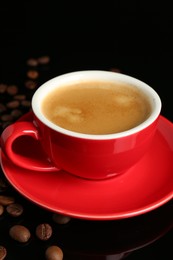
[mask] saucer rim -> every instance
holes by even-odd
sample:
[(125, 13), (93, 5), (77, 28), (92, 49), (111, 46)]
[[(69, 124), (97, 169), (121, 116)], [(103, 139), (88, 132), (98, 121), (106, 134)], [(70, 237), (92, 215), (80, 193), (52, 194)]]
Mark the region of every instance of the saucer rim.
[[(94, 213), (95, 214), (89, 213), (78, 213), (81, 211), (76, 212), (72, 210), (72, 211), (67, 210), (62, 208), (57, 208), (54, 204), (54, 207), (49, 205), (45, 205), (48, 203), (41, 202), (31, 194), (27, 196), (28, 192), (22, 191), (21, 185), (17, 184), (15, 184), (11, 177), (9, 175), (4, 168), (3, 162), (8, 162), (8, 158), (5, 158), (5, 157), (0, 148), (1, 157), (0, 155), (1, 162), (1, 166), (5, 176), (14, 188), (25, 197), (31, 201), (42, 207), (51, 211), (71, 216), (72, 217), (83, 219), (94, 220), (111, 220), (128, 218), (140, 215), (148, 212), (152, 210), (156, 209), (172, 199), (173, 197), (173, 190), (167, 193), (165, 196), (158, 199), (154, 202), (150, 204), (147, 204), (141, 208), (137, 208), (131, 211), (127, 211), (125, 210), (121, 212), (117, 213), (106, 214)], [(169, 120), (162, 116), (161, 115), (159, 120), (163, 120), (166, 124), (169, 124), (172, 128), (172, 132), (173, 130), (173, 125)], [(20, 120), (27, 119), (32, 113), (31, 111), (20, 118)], [(77, 180), (81, 179), (75, 176), (74, 176), (72, 177), (76, 179)], [(20, 168), (18, 166), (14, 165), (14, 167)], [(15, 178), (13, 174), (13, 179)]]

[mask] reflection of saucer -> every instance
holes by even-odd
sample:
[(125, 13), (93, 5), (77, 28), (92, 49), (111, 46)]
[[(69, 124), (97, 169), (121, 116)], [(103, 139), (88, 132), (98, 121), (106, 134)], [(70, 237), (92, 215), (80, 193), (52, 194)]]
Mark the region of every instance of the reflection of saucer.
[[(55, 212), (58, 212), (78, 218), (98, 220), (106, 220), (126, 218), (139, 215), (150, 211), (157, 208), (173, 198), (173, 138), (173, 124), (161, 115), (157, 132), (153, 141), (153, 144), (150, 150), (137, 165), (129, 170), (125, 174), (106, 180), (96, 181), (87, 180), (76, 177), (63, 171), (53, 172), (35, 172), (23, 169), (14, 165), (1, 153), (1, 162), (4, 173), (9, 181), (19, 192), (32, 201), (43, 207)], [(32, 120), (32, 114), (30, 113), (21, 118), (21, 120)], [(32, 151), (38, 150), (34, 142), (32, 146)], [(26, 147), (27, 143), (23, 146), (23, 142), (21, 147)]]
[(64, 235), (62, 231), (59, 230), (62, 241), (67, 252), (77, 256), (82, 255), (79, 259), (83, 259), (86, 254), (91, 258), (87, 259), (95, 259), (94, 256), (99, 255), (97, 254), (106, 256), (111, 255), (125, 254), (142, 248), (147, 246), (151, 244), (163, 236), (173, 228), (173, 220), (172, 216), (173, 204), (170, 202), (159, 208), (146, 214), (131, 218), (118, 220), (114, 221), (89, 221), (73, 219), (72, 224), (68, 226), (68, 230)]

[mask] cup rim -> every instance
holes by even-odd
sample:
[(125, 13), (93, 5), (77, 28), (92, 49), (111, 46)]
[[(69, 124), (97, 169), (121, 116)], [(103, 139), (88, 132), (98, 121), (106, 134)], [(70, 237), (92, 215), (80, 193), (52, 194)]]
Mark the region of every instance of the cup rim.
[[(146, 83), (132, 76), (126, 74), (115, 72), (108, 71), (104, 70), (83, 70), (79, 71), (75, 71), (59, 75), (52, 78), (47, 81), (41, 85), (35, 92), (32, 98), (31, 103), (32, 108), (33, 112), (38, 119), (44, 124), (53, 130), (54, 130), (66, 135), (78, 138), (94, 140), (108, 140), (110, 139), (126, 137), (133, 134), (137, 133), (151, 125), (157, 119), (160, 114), (162, 105), (160, 97), (156, 91), (150, 86)], [(147, 95), (151, 94), (150, 100), (154, 107), (152, 112), (148, 118), (143, 122), (139, 125), (135, 127), (125, 131), (117, 133), (105, 134), (88, 134), (71, 131), (56, 125), (48, 120), (41, 112), (40, 104), (39, 101), (46, 95), (47, 89), (51, 89), (51, 90), (68, 83), (72, 81), (74, 82), (78, 80), (82, 80), (86, 81), (88, 76), (89, 81), (93, 79), (109, 81), (112, 80), (118, 80), (122, 82), (131, 84), (136, 86), (140, 86)]]

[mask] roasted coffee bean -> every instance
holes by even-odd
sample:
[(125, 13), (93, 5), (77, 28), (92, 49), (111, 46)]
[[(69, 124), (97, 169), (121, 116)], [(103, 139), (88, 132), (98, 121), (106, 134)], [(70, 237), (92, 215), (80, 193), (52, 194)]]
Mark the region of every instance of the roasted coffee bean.
[(12, 117), (16, 118), (20, 118), (18, 117), (22, 116), (23, 113), (22, 112), (20, 109), (15, 109), (11, 111), (11, 113)]
[(21, 100), (21, 105), (24, 107), (30, 107), (31, 105), (31, 101), (29, 100), (23, 100), (22, 102)]
[(68, 216), (62, 215), (57, 213), (53, 213), (52, 220), (53, 218), (53, 221), (59, 224), (66, 224), (72, 219)]
[(30, 240), (31, 234), (28, 228), (22, 225), (15, 225), (11, 227), (9, 231), (9, 234), (11, 238), (19, 242), (23, 243), (28, 242), (29, 238)]
[(7, 251), (5, 247), (0, 245), (0, 260), (6, 259), (5, 258), (7, 254)]
[(1, 195), (0, 196), (0, 205), (6, 206), (11, 204), (15, 202), (15, 198), (11, 196)]
[(5, 92), (7, 88), (7, 84), (0, 83), (0, 92), (1, 94), (5, 93)]
[(28, 66), (35, 67), (39, 64), (38, 63), (37, 59), (33, 58), (29, 58), (26, 63), (27, 63)]
[(6, 210), (11, 216), (16, 217), (20, 216), (23, 212), (23, 206), (21, 204), (15, 203), (13, 203), (9, 205), (6, 207)]
[(37, 87), (37, 83), (35, 81), (31, 80), (27, 80), (25, 83), (25, 87), (28, 89), (32, 90), (36, 88)]
[(8, 94), (13, 96), (17, 94), (18, 90), (18, 87), (15, 85), (9, 85), (6, 90), (6, 91)]
[(48, 56), (42, 56), (38, 58), (38, 63), (41, 65), (47, 65), (50, 61), (50, 57)]
[(63, 252), (61, 248), (55, 245), (51, 245), (53, 246), (50, 246), (46, 249), (45, 256), (47, 260), (62, 260), (63, 258)]
[(41, 240), (48, 240), (52, 235), (52, 227), (47, 223), (42, 223), (44, 224), (39, 224), (36, 228), (36, 236)]
[(13, 109), (19, 107), (20, 104), (18, 100), (13, 100), (11, 101), (6, 104), (7, 108)]
[(11, 114), (4, 114), (1, 116), (1, 120), (4, 122), (10, 121), (9, 122), (13, 120), (13, 118)]
[(26, 99), (26, 95), (22, 94), (17, 94), (19, 95), (15, 95), (13, 98), (16, 100), (20, 100), (18, 101), (25, 100)]
[(39, 76), (39, 72), (36, 70), (31, 70), (27, 71), (27, 77), (31, 79), (37, 79)]
[(4, 211), (4, 208), (1, 204), (0, 206), (0, 217), (2, 215)]

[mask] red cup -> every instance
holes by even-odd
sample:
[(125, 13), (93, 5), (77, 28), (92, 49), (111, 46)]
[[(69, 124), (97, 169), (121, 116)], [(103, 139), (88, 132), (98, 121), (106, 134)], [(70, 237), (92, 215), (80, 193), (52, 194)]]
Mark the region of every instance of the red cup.
[[(106, 71), (79, 71), (65, 74), (54, 78), (46, 82), (38, 88), (32, 98), (33, 122), (17, 122), (7, 127), (3, 132), (1, 136), (1, 144), (2, 150), (11, 161), (15, 164), (26, 169), (40, 171), (54, 171), (63, 170), (80, 177), (90, 179), (103, 179), (115, 176), (125, 172), (139, 161), (148, 150), (152, 143), (153, 137), (157, 128), (157, 124), (161, 109), (161, 100), (155, 90), (145, 83), (137, 79), (130, 76), (118, 73)], [(147, 119), (139, 125), (131, 129), (119, 133), (109, 134), (87, 134), (79, 133), (65, 129), (56, 125), (45, 117), (41, 109), (42, 99), (52, 90), (63, 86), (73, 82), (100, 80), (110, 82), (124, 82), (128, 84), (133, 85), (138, 88), (146, 95), (151, 107), (151, 112)], [(36, 140), (41, 145), (42, 153), (46, 156), (41, 156), (39, 161), (34, 159), (34, 150), (29, 153), (33, 156), (25, 156), (15, 149), (16, 140), (22, 147), (22, 139), (28, 136)]]

